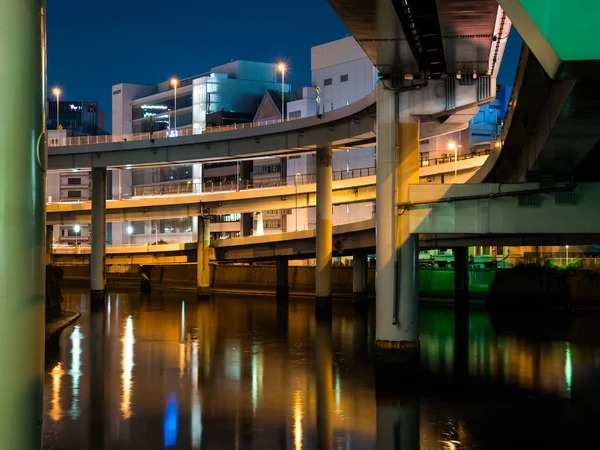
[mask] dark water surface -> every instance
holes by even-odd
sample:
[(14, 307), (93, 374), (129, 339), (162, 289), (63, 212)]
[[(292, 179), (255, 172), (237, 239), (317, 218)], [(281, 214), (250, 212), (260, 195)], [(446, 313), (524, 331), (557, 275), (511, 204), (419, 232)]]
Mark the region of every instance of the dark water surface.
[(105, 307), (91, 309), (88, 295), (82, 291), (67, 291), (64, 309), (81, 311), (83, 317), (47, 347), (45, 388), (44, 449), (336, 449), (436, 449), (599, 448), (600, 394), (600, 318), (582, 314), (576, 319), (561, 318), (510, 322), (491, 320), (484, 309), (471, 308), (470, 314), (456, 314), (451, 306), (421, 306), (421, 373), (417, 381), (402, 381), (381, 388), (372, 357), (375, 336), (374, 311), (357, 311), (344, 302), (335, 306), (332, 322), (316, 322), (312, 301), (291, 299), (288, 307), (278, 306), (273, 297), (215, 296), (209, 301), (199, 303), (194, 295), (164, 292), (145, 296), (138, 293), (110, 293)]

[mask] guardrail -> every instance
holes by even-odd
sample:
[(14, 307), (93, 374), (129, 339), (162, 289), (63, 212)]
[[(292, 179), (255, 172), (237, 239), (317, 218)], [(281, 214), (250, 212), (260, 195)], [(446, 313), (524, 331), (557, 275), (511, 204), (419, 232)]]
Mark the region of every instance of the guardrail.
[[(202, 186), (202, 190), (200, 190), (200, 183), (184, 182), (182, 183), (147, 186), (138, 186), (134, 187), (133, 197), (156, 196), (167, 195), (190, 194), (204, 192), (225, 192), (276, 187), (312, 184), (316, 183), (316, 174), (298, 174), (294, 176), (282, 177), (268, 177), (248, 180), (217, 182), (207, 181)], [(358, 178), (376, 175), (376, 167), (371, 168), (353, 169), (345, 171), (333, 171), (333, 181), (335, 181)]]
[[(455, 162), (454, 154), (451, 154), (443, 157), (428, 159), (421, 159), (420, 163), (420, 167), (426, 167)], [(470, 159), (481, 156), (490, 155), (491, 149), (489, 148), (484, 150), (479, 151), (460, 154), (457, 155), (457, 161), (465, 160)]]
[[(202, 133), (194, 133), (194, 129), (190, 127), (173, 130), (164, 130), (152, 132), (115, 135), (68, 137), (65, 139), (48, 139), (48, 146), (51, 147), (100, 144), (157, 139), (164, 139), (178, 137), (190, 136), (196, 134), (204, 134), (259, 127), (276, 124), (283, 122), (281, 119), (258, 122), (253, 122), (211, 127), (207, 127)], [(284, 121), (297, 120), (295, 119), (288, 119)]]

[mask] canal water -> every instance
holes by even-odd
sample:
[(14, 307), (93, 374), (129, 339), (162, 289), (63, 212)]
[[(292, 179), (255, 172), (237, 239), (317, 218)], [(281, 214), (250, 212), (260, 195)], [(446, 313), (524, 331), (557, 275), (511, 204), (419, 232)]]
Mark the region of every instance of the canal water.
[(199, 303), (194, 295), (169, 292), (146, 294), (127, 292), (109, 294), (105, 308), (93, 308), (85, 291), (66, 291), (64, 309), (81, 311), (82, 317), (47, 346), (44, 412), (44, 449), (333, 449), (419, 449), (598, 448), (597, 423), (600, 412), (600, 318), (584, 314), (568, 317), (511, 320), (491, 318), (481, 306), (455, 314), (453, 306), (421, 305), (421, 371), (417, 380), (399, 379), (382, 387), (373, 355), (375, 334), (373, 310), (355, 310), (349, 303), (337, 303), (331, 321), (316, 321), (312, 301), (292, 298), (287, 306), (278, 305), (273, 297), (219, 295)]

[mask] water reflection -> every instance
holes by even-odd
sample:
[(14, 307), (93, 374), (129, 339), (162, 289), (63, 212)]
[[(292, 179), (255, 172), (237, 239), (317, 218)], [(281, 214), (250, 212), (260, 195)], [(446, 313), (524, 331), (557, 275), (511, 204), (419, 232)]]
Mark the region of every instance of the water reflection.
[(70, 374), (72, 378), (72, 404), (70, 413), (71, 419), (76, 420), (79, 416), (79, 385), (82, 374), (81, 367), (81, 355), (82, 351), (81, 346), (81, 341), (84, 337), (80, 331), (80, 325), (75, 325), (70, 337), (72, 345), (71, 352), (71, 357), (72, 355)]
[(51, 374), (52, 376), (52, 408), (48, 415), (55, 421), (59, 421), (62, 416), (62, 410), (60, 404), (61, 381), (64, 371), (62, 367), (62, 363), (59, 362), (52, 370)]
[(121, 407), (122, 416), (126, 419), (130, 418), (132, 414), (131, 408), (132, 390), (132, 376), (134, 364), (134, 341), (133, 320), (131, 314), (126, 320), (122, 341), (122, 384)]
[[(498, 333), (485, 310), (455, 311), (450, 307), (422, 307), (422, 374), (418, 385), (383, 391), (377, 386), (372, 352), (374, 335), (373, 311), (357, 311), (340, 305), (331, 321), (316, 321), (312, 302), (292, 299), (285, 308), (270, 298), (217, 297), (200, 303), (192, 296), (153, 293), (142, 301), (138, 293), (121, 293), (108, 299), (104, 309), (92, 310), (78, 291), (66, 295), (65, 309), (79, 309), (84, 314), (76, 326), (62, 333), (54, 361), (47, 361), (45, 443), (48, 448), (77, 449), (114, 449), (147, 448), (202, 449), (207, 448), (322, 449), (438, 449), (497, 448), (508, 433), (536, 436), (539, 449), (544, 443), (544, 429), (553, 429), (555, 445), (563, 444), (562, 435), (586, 436), (586, 425), (600, 409), (594, 398), (600, 398), (600, 346), (557, 339), (534, 339), (515, 333)], [(565, 417), (565, 401), (574, 412), (581, 425)], [(581, 402), (592, 403), (592, 411)]]

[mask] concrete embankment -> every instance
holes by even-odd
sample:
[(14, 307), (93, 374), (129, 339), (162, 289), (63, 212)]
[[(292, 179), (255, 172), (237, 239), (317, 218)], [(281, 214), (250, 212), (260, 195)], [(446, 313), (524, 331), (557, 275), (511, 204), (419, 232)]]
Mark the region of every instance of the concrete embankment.
[[(126, 288), (139, 289), (140, 280), (156, 289), (196, 290), (196, 264), (183, 264), (181, 265), (146, 266), (133, 265), (107, 266), (107, 288)], [(276, 288), (276, 270), (275, 266), (251, 265), (211, 265), (211, 289), (216, 292), (243, 292), (274, 293)], [(454, 294), (454, 271), (450, 269), (437, 269), (421, 268), (419, 277), (421, 296), (425, 298), (437, 299), (442, 298), (452, 298)], [(315, 287), (315, 267), (289, 266), (289, 276), (290, 292), (295, 295), (313, 295)], [(495, 276), (495, 271), (486, 269), (472, 269), (469, 273), (469, 287), (473, 299), (485, 299)], [(351, 267), (334, 267), (332, 275), (334, 295), (343, 296), (351, 296), (353, 271)], [(89, 283), (89, 266), (63, 266), (65, 283), (69, 285), (77, 284), (82, 285)], [(375, 289), (375, 269), (368, 268), (366, 291), (373, 296)]]
[(496, 277), (490, 291), (488, 302), (492, 308), (508, 308), (515, 307), (523, 311), (547, 308), (579, 308), (600, 309), (600, 273), (594, 271), (580, 270), (546, 270), (542, 267), (507, 269), (498, 270)]

